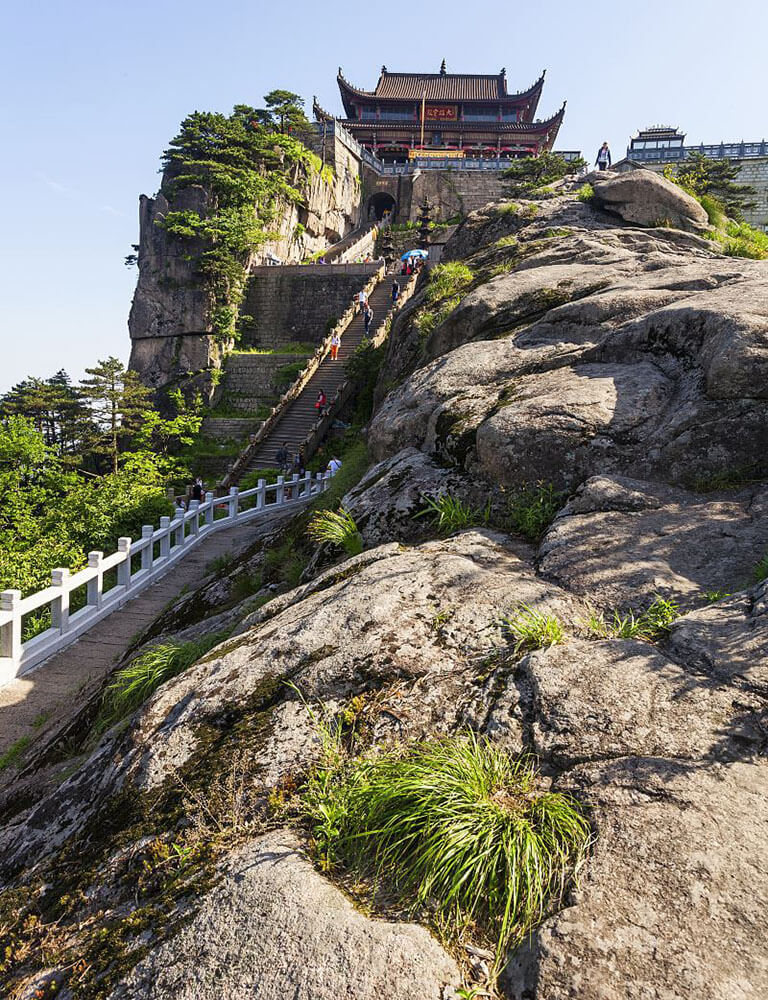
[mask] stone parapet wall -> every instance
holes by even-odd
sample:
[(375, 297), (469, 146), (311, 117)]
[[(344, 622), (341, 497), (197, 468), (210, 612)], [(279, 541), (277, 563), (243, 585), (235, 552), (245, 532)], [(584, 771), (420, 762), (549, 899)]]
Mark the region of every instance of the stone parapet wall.
[(295, 353), (285, 354), (235, 354), (226, 357), (222, 387), (223, 396), (239, 408), (245, 410), (255, 410), (260, 405), (274, 405), (278, 396), (276, 381), (277, 373), (285, 366), (305, 361), (304, 357)]
[(768, 228), (768, 157), (741, 161), (740, 170), (737, 181), (742, 184), (747, 184), (755, 189), (755, 208), (744, 212), (746, 221), (755, 226), (764, 229)]
[(201, 436), (205, 439), (220, 442), (241, 441), (257, 431), (263, 420), (255, 418), (222, 418), (213, 416), (204, 418), (201, 428)]
[(249, 279), (242, 311), (253, 320), (243, 327), (243, 345), (276, 348), (293, 341), (320, 343), (326, 335), (330, 326), (342, 315), (354, 297), (376, 271), (376, 265), (356, 265), (352, 264), (254, 268)]

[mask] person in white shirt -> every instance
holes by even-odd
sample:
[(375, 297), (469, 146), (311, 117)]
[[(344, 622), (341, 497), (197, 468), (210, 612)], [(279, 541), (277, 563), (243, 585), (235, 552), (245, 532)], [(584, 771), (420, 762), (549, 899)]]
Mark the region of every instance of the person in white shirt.
[(336, 457), (332, 457), (328, 465), (327, 470), (334, 475), (342, 468), (342, 462)]
[(358, 303), (360, 312), (363, 312), (367, 303), (367, 294), (364, 289), (359, 292), (358, 299)]

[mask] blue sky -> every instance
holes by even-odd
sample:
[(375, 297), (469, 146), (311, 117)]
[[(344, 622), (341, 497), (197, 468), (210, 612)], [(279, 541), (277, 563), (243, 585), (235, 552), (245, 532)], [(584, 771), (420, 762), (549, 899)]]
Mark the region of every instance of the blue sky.
[(2, 266), (0, 270), (0, 392), (29, 373), (45, 378), (63, 366), (76, 378), (99, 357), (129, 355), (127, 319), (136, 273), (122, 264), (138, 237), (137, 196), (157, 190), (159, 156), (185, 114), (195, 109), (229, 110), (235, 103), (259, 104), (264, 93), (275, 87), (290, 88), (341, 114), (335, 79), (338, 64), (359, 87), (373, 87), (382, 62), (391, 70), (437, 71), (443, 57), (452, 72), (496, 72), (505, 65), (510, 89), (526, 89), (546, 66), (547, 80), (538, 113), (547, 117), (567, 98), (567, 116), (557, 145), (594, 155), (603, 138), (620, 154), (633, 130), (654, 122), (681, 125), (692, 142), (768, 138), (768, 4), (763, 0), (646, 0), (642, 3), (519, 2), (374, 4), (221, 0), (215, 5), (194, 0), (102, 0), (95, 2), (28, 0), (4, 5), (0, 17), (0, 189), (2, 193)]

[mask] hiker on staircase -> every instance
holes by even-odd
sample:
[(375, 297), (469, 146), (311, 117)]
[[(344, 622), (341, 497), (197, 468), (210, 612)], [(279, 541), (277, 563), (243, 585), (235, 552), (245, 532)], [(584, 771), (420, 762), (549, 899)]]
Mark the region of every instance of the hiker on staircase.
[(334, 332), (331, 338), (330, 352), (332, 361), (336, 361), (341, 340), (339, 334), (336, 332)]
[(373, 316), (373, 309), (366, 303), (364, 314), (364, 320), (365, 336), (368, 337)]

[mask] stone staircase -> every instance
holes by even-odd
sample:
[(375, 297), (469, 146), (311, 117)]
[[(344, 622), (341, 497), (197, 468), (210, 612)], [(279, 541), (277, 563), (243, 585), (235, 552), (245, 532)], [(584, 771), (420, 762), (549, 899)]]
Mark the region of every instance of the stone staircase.
[[(345, 363), (364, 338), (364, 324), (362, 314), (357, 314), (342, 337), (337, 360), (333, 362), (328, 354), (300, 394), (287, 408), (246, 465), (239, 471), (238, 478), (255, 469), (276, 466), (276, 453), (286, 441), (289, 449), (293, 455), (311, 430), (318, 416), (315, 404), (320, 388), (324, 391), (329, 402), (346, 378)], [(386, 274), (368, 298), (374, 313), (370, 331), (371, 338), (384, 322), (391, 308), (391, 276)]]

